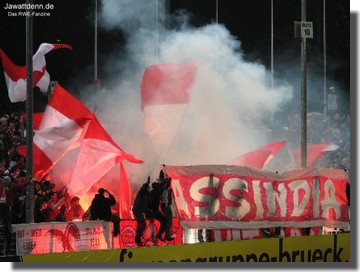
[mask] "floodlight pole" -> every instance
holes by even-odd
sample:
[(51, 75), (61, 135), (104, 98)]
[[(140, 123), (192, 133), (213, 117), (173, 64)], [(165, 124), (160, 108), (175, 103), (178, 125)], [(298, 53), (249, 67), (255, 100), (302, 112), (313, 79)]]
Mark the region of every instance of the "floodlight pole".
[(218, 25), (219, 21), (219, 5), (218, 0), (216, 0), (216, 22)]
[[(302, 37), (301, 40), (301, 167), (306, 169), (307, 165), (307, 65), (306, 67), (307, 62), (306, 41), (306, 37)], [(301, 0), (301, 21), (306, 22), (306, 0)]]
[[(32, 180), (33, 178), (33, 58), (33, 16), (26, 16), (26, 56), (27, 78), (26, 84), (27, 88), (26, 111), (27, 116), (26, 121), (26, 176), (28, 180), (31, 180), (30, 184), (26, 187), (26, 223), (34, 223), (34, 184)], [(27, 7), (31, 7), (34, 0), (26, 0)], [(27, 9), (27, 13), (31, 13), (31, 9)]]
[[(271, 68), (271, 89), (275, 88), (274, 87), (274, 16), (273, 1), (275, 0), (271, 0), (271, 7), (270, 11), (271, 15), (271, 25), (270, 23), (271, 29)], [(271, 111), (270, 120), (271, 128), (273, 128), (274, 120), (274, 113), (275, 112)]]
[(274, 86), (274, 29), (273, 6), (273, 1), (275, 0), (271, 0), (271, 88), (275, 87)]
[(327, 56), (326, 49), (327, 49), (326, 46), (326, 0), (323, 0), (323, 92), (324, 110), (324, 114), (326, 117), (327, 113), (327, 59), (326, 54)]
[(94, 82), (96, 87), (99, 87), (100, 81), (99, 83), (98, 74), (98, 31), (97, 27), (98, 23), (98, 14), (97, 16), (98, 10), (98, 5), (97, 0), (95, 0), (95, 4), (94, 21)]

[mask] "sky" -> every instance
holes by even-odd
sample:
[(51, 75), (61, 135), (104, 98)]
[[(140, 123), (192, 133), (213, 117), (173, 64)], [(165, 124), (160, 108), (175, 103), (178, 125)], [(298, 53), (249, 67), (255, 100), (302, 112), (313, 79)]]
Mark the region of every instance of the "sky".
[[(239, 1), (235, 0), (219, 1), (218, 14), (216, 18), (216, 1), (202, 0), (168, 1), (169, 7), (162, 6), (163, 1), (129, 0), (98, 0), (98, 38), (97, 49), (98, 77), (101, 81), (101, 89), (94, 89), (94, 1), (82, 0), (55, 0), (51, 1), (34, 1), (34, 3), (53, 4), (53, 9), (35, 11), (49, 13), (42, 17), (34, 17), (34, 52), (42, 42), (58, 42), (71, 44), (73, 51), (62, 50), (49, 53), (46, 57), (48, 71), (51, 77), (91, 108), (97, 107), (97, 114), (104, 126), (124, 150), (147, 162), (142, 168), (131, 169), (133, 179), (142, 180), (162, 163), (176, 164), (225, 163), (239, 155), (269, 142), (265, 131), (273, 113), (282, 116), (299, 112), (300, 76), (300, 40), (294, 37), (294, 21), (299, 21), (301, 17), (300, 0), (274, 0), (274, 88), (270, 84), (271, 31), (270, 24), (270, 1), (250, 0)], [(139, 86), (144, 69), (153, 63), (196, 61), (201, 67), (192, 91), (193, 97), (178, 129), (177, 136), (169, 146), (155, 146), (143, 131)], [(345, 107), (348, 108), (350, 83), (350, 1), (326, 0), (327, 84), (338, 89)], [(314, 38), (307, 41), (308, 66), (308, 110), (322, 111), (321, 101), (323, 93), (323, 62), (322, 1), (307, 1), (307, 20), (314, 23)], [(25, 65), (25, 18), (19, 15), (14, 17), (5, 6), (9, 2), (4, 1), (0, 10), (0, 47), (18, 65)], [(0, 76), (1, 110), (24, 109), (24, 103), (11, 104), (7, 99), (4, 78)], [(34, 112), (42, 111), (48, 98), (35, 91)], [(13, 0), (11, 4), (25, 2), (20, 0)], [(167, 9), (170, 17), (162, 17)]]

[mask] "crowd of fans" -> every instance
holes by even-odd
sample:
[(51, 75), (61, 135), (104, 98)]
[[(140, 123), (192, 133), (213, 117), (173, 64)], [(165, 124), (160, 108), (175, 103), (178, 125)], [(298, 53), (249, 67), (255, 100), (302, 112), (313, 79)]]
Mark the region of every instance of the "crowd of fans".
[[(307, 137), (306, 141), (308, 145), (313, 144), (320, 144), (325, 143), (334, 145), (336, 148), (331, 152), (327, 152), (311, 167), (319, 167), (350, 170), (350, 113), (349, 108), (335, 110), (333, 111), (328, 110), (326, 115), (321, 112), (307, 112)], [(292, 151), (300, 147), (301, 137), (301, 119), (300, 114), (294, 112), (289, 114), (282, 114), (280, 113), (275, 116), (272, 125), (263, 129), (266, 134), (275, 141), (282, 140), (286, 141), (286, 149)], [(293, 169), (294, 165), (290, 157), (289, 164), (281, 171)]]
[[(25, 120), (22, 114), (18, 112), (14, 112), (9, 115), (5, 113), (0, 119), (0, 191), (6, 188), (9, 192), (4, 199), (2, 192), (0, 192), (0, 203), (2, 221), (0, 225), (6, 225), (6, 221), (10, 222), (10, 226), (4, 230), (11, 233), (11, 224), (20, 224), (26, 222), (26, 191), (27, 186), (30, 182), (34, 182), (34, 222), (62, 221), (81, 220), (84, 214), (84, 211), (79, 203), (79, 197), (75, 196), (70, 196), (67, 191), (66, 187), (60, 188), (46, 176), (40, 181), (35, 180), (31, 181), (27, 180), (26, 175), (26, 158), (19, 154), (17, 150), (19, 146), (26, 144), (26, 131)], [(316, 165), (320, 167), (336, 168), (350, 170), (350, 112), (336, 112), (332, 114), (325, 115), (318, 112), (313, 112), (308, 114), (307, 137), (308, 144), (331, 143), (336, 145), (340, 148), (333, 152), (329, 152), (318, 161)], [(291, 148), (298, 147), (300, 142), (300, 131), (301, 127), (299, 114), (292, 114), (277, 119), (272, 125), (271, 129), (267, 129), (266, 134), (273, 131), (280, 132), (281, 137), (275, 140), (285, 140), (287, 144)], [(10, 208), (10, 212), (5, 217), (5, 205)]]
[[(7, 194), (6, 203), (11, 209), (11, 220), (12, 224), (26, 223), (26, 188), (30, 181), (26, 179), (26, 171), (25, 158), (16, 151), (18, 147), (26, 143), (26, 131), (24, 118), (20, 113), (14, 112), (9, 115), (5, 114), (0, 119), (0, 177), (2, 182), (9, 191)], [(34, 184), (34, 222), (43, 222), (56, 220), (62, 206), (66, 207), (67, 220), (81, 219), (84, 212), (82, 209), (75, 211), (75, 206), (79, 206), (79, 198), (75, 195), (72, 199), (67, 192), (66, 188), (60, 188), (53, 182), (48, 179), (47, 174), (41, 181), (33, 180)]]
[(25, 120), (22, 114), (14, 112), (9, 115), (5, 113), (0, 119), (0, 224), (3, 228), (5, 235), (6, 248), (10, 248), (10, 244), (12, 231), (12, 224), (17, 224), (26, 223), (26, 193), (27, 187), (32, 181), (34, 184), (34, 222), (61, 221), (69, 221), (82, 218), (84, 211), (79, 203), (79, 197), (75, 196), (70, 196), (67, 192), (66, 188), (58, 188), (57, 184), (49, 180), (49, 176), (45, 176), (42, 180), (28, 180), (26, 172), (26, 158), (17, 152), (18, 148), (26, 143), (26, 131)]

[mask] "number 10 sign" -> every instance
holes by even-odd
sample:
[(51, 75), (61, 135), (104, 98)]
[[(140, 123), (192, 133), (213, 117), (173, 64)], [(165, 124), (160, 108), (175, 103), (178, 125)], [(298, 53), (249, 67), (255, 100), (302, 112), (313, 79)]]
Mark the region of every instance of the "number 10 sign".
[(313, 38), (313, 26), (312, 22), (302, 21), (301, 22), (301, 28), (300, 30), (301, 34), (301, 38)]

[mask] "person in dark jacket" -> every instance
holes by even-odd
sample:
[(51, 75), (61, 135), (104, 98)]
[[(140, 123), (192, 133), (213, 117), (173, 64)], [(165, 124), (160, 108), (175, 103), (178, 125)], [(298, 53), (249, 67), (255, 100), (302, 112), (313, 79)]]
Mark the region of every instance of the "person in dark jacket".
[(166, 218), (160, 210), (160, 202), (162, 194), (164, 190), (163, 186), (160, 182), (160, 180), (157, 181), (152, 184), (152, 189), (150, 192), (150, 199), (148, 207), (147, 216), (147, 218), (153, 218), (159, 221), (160, 223), (160, 227), (156, 236), (155, 237), (159, 240), (164, 242), (164, 240), (162, 236), (165, 230), (165, 222)]
[[(116, 200), (114, 196), (108, 191), (103, 188), (100, 188), (92, 201), (90, 208), (90, 214), (91, 212), (90, 220), (95, 220), (99, 219), (100, 220), (109, 221), (113, 222), (114, 227), (113, 232), (113, 236), (115, 237), (119, 235), (120, 231), (120, 219), (118, 215), (112, 214), (111, 210), (111, 206), (115, 205), (116, 204)], [(105, 197), (105, 192), (108, 196), (109, 197)]]
[(147, 208), (148, 207), (150, 199), (150, 176), (149, 176), (146, 183), (143, 184), (139, 190), (134, 201), (134, 203), (132, 209), (134, 216), (137, 221), (137, 227), (136, 231), (135, 242), (140, 246), (142, 245), (142, 241), (141, 238), (146, 227), (146, 219), (145, 221)]
[(2, 177), (0, 177), (0, 223), (4, 226), (5, 240), (6, 249), (7, 253), (10, 253), (11, 245), (12, 223), (11, 218), (12, 220), (11, 208), (9, 205), (9, 197), (8, 199), (9, 191), (8, 184), (9, 182)]
[(165, 240), (170, 241), (174, 240), (174, 239), (171, 235), (172, 222), (173, 218), (172, 206), (173, 198), (173, 192), (171, 186), (171, 177), (167, 178), (164, 178), (163, 181), (164, 190), (162, 195), (161, 202), (161, 210), (162, 212), (165, 216)]
[(65, 204), (62, 204), (60, 208), (60, 210), (56, 217), (55, 216), (55, 221), (60, 222), (64, 222), (68, 221), (66, 213), (67, 213), (67, 208)]

